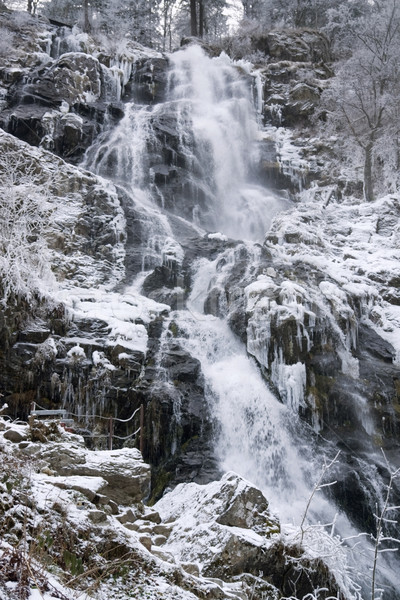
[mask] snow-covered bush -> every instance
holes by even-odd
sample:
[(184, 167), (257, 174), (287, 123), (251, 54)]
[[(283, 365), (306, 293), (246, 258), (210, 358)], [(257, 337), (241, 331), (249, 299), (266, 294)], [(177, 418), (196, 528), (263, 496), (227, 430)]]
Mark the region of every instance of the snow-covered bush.
[(26, 158), (13, 149), (6, 149), (0, 155), (0, 287), (1, 291), (0, 302), (6, 306), (12, 297), (23, 297), (29, 300), (35, 292), (42, 296), (53, 280), (50, 264), (50, 255), (45, 239), (51, 220), (51, 211), (49, 201), (49, 180), (36, 170), (34, 161)]
[(234, 35), (227, 37), (224, 42), (223, 48), (232, 58), (237, 59), (245, 58), (247, 59), (254, 54), (256, 42), (265, 35), (265, 30), (262, 24), (256, 20), (248, 19), (243, 19)]
[(14, 34), (5, 27), (0, 27), (0, 57), (6, 57), (10, 55), (14, 52), (13, 47)]

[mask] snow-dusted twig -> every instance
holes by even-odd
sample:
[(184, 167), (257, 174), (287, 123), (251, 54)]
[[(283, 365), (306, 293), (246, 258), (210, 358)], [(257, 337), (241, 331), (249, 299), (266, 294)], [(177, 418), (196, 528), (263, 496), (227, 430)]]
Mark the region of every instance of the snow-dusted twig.
[(388, 470), (390, 475), (389, 482), (386, 487), (386, 494), (382, 508), (379, 514), (378, 511), (374, 516), (376, 520), (376, 534), (373, 538), (374, 542), (374, 554), (372, 570), (371, 587), (371, 600), (376, 600), (377, 567), (379, 554), (389, 551), (393, 552), (398, 550), (398, 548), (381, 548), (382, 542), (389, 542), (400, 543), (399, 539), (384, 535), (384, 526), (388, 523), (397, 523), (392, 519), (387, 519), (386, 515), (388, 511), (397, 509), (399, 507), (389, 506), (390, 496), (393, 488), (394, 480), (400, 475), (400, 468), (393, 471), (382, 448), (382, 453)]
[(315, 494), (324, 487), (328, 487), (335, 484), (337, 482), (332, 482), (324, 484), (322, 482), (327, 472), (336, 462), (341, 451), (338, 451), (334, 458), (328, 463), (325, 460), (325, 463), (319, 478), (316, 483), (310, 495), (305, 508), (300, 526), (301, 535), (300, 540), (300, 545), (304, 544), (303, 543), (305, 531), (304, 526), (307, 516), (309, 509)]

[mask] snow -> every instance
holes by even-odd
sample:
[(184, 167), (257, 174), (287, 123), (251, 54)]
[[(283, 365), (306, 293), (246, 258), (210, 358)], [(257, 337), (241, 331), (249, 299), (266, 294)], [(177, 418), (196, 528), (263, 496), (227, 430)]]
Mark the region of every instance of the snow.
[(67, 355), (70, 359), (74, 360), (85, 359), (86, 355), (84, 350), (78, 343), (77, 345), (73, 347), (68, 351)]
[(183, 261), (184, 257), (184, 251), (180, 244), (176, 242), (173, 238), (167, 237), (162, 250), (162, 254), (163, 264), (170, 265), (174, 263), (181, 265)]
[[(161, 314), (171, 310), (168, 305), (158, 303), (141, 295), (132, 286), (122, 293), (110, 292), (97, 289), (88, 290), (76, 287), (65, 290), (61, 290), (58, 294), (58, 299), (63, 301), (69, 311), (71, 319), (97, 319), (104, 322), (107, 329), (106, 344), (110, 346), (120, 346), (130, 351), (139, 351), (146, 354), (148, 337), (145, 325)], [(103, 366), (110, 365), (96, 353), (94, 359), (97, 363), (102, 362)], [(76, 346), (68, 352), (78, 352), (83, 358), (84, 349), (76, 350), (80, 346)], [(65, 341), (71, 341), (75, 338), (65, 338)]]
[[(102, 366), (106, 369), (110, 371), (112, 371), (116, 370), (116, 368), (105, 356), (103, 352), (98, 351), (94, 351), (92, 354), (92, 359), (93, 363), (96, 367), (98, 366)], [(122, 352), (119, 356), (120, 358), (121, 356)]]
[(228, 239), (226, 235), (220, 232), (216, 232), (214, 233), (210, 233), (207, 235), (208, 239), (214, 240), (218, 240), (224, 242), (228, 241)]
[(132, 472), (132, 465), (134, 461), (141, 461), (141, 453), (135, 448), (124, 448), (110, 451), (104, 450), (93, 452), (88, 452), (86, 455), (86, 464), (89, 468), (92, 467), (97, 468), (103, 465), (105, 470), (118, 468), (119, 472), (122, 472), (128, 475)]
[[(350, 199), (342, 203), (332, 201), (322, 209), (309, 192), (303, 194), (303, 201), (301, 205), (286, 213), (275, 218), (271, 231), (278, 233), (282, 240), (286, 231), (297, 230), (304, 232), (303, 215), (307, 215), (307, 237), (302, 233), (298, 243), (278, 245), (268, 244), (270, 251), (280, 259), (288, 263), (303, 262), (318, 269), (326, 275), (326, 280), (320, 283), (319, 288), (323, 298), (331, 305), (331, 309), (336, 317), (345, 316), (349, 322), (346, 347), (355, 346), (355, 333), (352, 329), (351, 322), (355, 317), (352, 299), (356, 299), (361, 315), (380, 335), (394, 346), (397, 356), (400, 352), (399, 317), (399, 307), (382, 299), (382, 288), (389, 286), (389, 280), (397, 278), (400, 254), (396, 228), (390, 225), (399, 213), (400, 197), (392, 194), (379, 199), (371, 204), (360, 203)], [(325, 241), (322, 247), (317, 243), (307, 244), (306, 240), (321, 238)], [(310, 300), (321, 302), (314, 297), (311, 286), (307, 293)]]
[(108, 485), (106, 480), (101, 477), (73, 476), (59, 476), (55, 477), (50, 475), (38, 474), (35, 478), (37, 482), (40, 482), (45, 484), (49, 483), (57, 485), (64, 484), (68, 488), (73, 489), (79, 487), (83, 488), (92, 492), (95, 494), (99, 492)]

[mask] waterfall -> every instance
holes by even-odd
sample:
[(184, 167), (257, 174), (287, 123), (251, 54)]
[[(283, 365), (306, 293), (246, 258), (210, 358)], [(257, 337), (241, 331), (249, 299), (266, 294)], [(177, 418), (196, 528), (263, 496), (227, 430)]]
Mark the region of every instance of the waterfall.
[(128, 186), (132, 189), (138, 188), (143, 189), (146, 180), (145, 175), (145, 163), (149, 140), (154, 138), (151, 120), (151, 108), (147, 106), (137, 106), (130, 102), (125, 109), (125, 115), (119, 124), (111, 133), (107, 133), (106, 142), (102, 141), (91, 148), (86, 161), (86, 166), (98, 174)]
[(87, 168), (128, 188), (135, 201), (180, 215), (209, 231), (219, 231), (234, 238), (262, 241), (273, 216), (285, 207), (285, 202), (255, 181), (254, 170), (259, 160), (258, 149), (260, 134), (251, 86), (259, 88), (258, 80), (250, 74), (249, 66), (243, 63), (236, 65), (224, 54), (217, 58), (210, 59), (198, 45), (171, 54), (167, 88), (164, 102), (149, 107), (129, 102), (125, 107), (125, 116), (111, 133), (107, 132), (88, 151), (85, 162)]
[[(165, 246), (191, 247), (186, 238), (204, 236), (207, 232), (221, 232), (208, 238), (227, 242), (227, 237), (246, 241), (250, 265), (257, 263), (260, 245), (274, 215), (285, 207), (284, 202), (258, 183), (255, 176), (260, 132), (251, 87), (256, 83), (245, 64), (235, 64), (225, 55), (209, 58), (199, 46), (191, 46), (170, 56), (170, 67), (164, 100), (158, 104), (147, 106), (131, 103), (125, 104), (125, 116), (113, 131), (104, 133), (101, 139), (90, 148), (85, 159), (85, 167), (111, 180), (124, 191), (125, 210), (132, 216), (131, 234), (128, 238), (127, 255), (133, 245), (142, 260), (132, 260), (136, 268), (127, 269), (128, 283), (145, 279), (139, 272), (167, 263)], [(313, 455), (313, 433), (301, 422), (294, 409), (300, 403), (304, 374), (297, 364), (284, 369), (277, 355), (275, 367), (275, 383), (291, 376), (292, 392), (286, 406), (280, 403), (263, 378), (254, 358), (250, 358), (243, 343), (233, 334), (224, 315), (214, 316), (205, 313), (204, 305), (210, 289), (216, 286), (224, 294), (223, 282), (218, 279), (222, 261), (203, 258), (191, 265), (191, 292), (186, 308), (170, 313), (178, 332), (172, 340), (200, 362), (205, 382), (206, 397), (215, 425), (215, 451), (224, 470), (233, 470), (254, 483), (264, 492), (274, 510), (283, 522), (299, 523), (308, 499), (321, 472), (324, 457)], [(314, 499), (309, 512), (310, 521), (328, 523), (334, 521), (337, 507), (320, 492)], [(342, 533), (355, 533), (345, 516), (341, 514), (337, 520)], [(223, 258), (226, 265), (234, 263), (233, 251), (227, 251)], [(329, 459), (336, 451), (327, 444)], [(164, 335), (162, 346), (168, 346), (168, 336)], [(179, 405), (174, 416), (179, 418)]]
[[(139, 219), (145, 230), (142, 242), (142, 251), (146, 258), (141, 267), (157, 264), (156, 253), (161, 265), (163, 244), (174, 236), (169, 223), (171, 216), (154, 181), (153, 173), (162, 158), (163, 149), (157, 134), (160, 124), (167, 133), (165, 122), (175, 125), (178, 140), (175, 153), (181, 158), (194, 186), (202, 186), (206, 199), (206, 205), (198, 208), (202, 225), (237, 238), (262, 239), (274, 213), (284, 205), (267, 190), (254, 183), (254, 164), (258, 160), (257, 145), (259, 133), (251, 86), (256, 84), (245, 64), (236, 65), (225, 55), (212, 59), (198, 46), (190, 46), (171, 55), (165, 101), (151, 107), (128, 103), (125, 108), (125, 116), (114, 130), (107, 132), (88, 150), (85, 166), (122, 187), (139, 213)], [(217, 452), (224, 468), (236, 470), (275, 497), (274, 505), (281, 507), (284, 495), (288, 519), (294, 519), (299, 510), (298, 505), (304, 505), (309, 489), (305, 481), (307, 465), (304, 460), (304, 474), (298, 467), (298, 450), (292, 442), (286, 424), (291, 418), (286, 407), (279, 403), (268, 388), (255, 364), (224, 320), (203, 314), (204, 301), (211, 281), (216, 275), (216, 264), (204, 259), (198, 265), (187, 310), (179, 311), (175, 317), (183, 334), (180, 343), (191, 354), (200, 360), (207, 383), (209, 402), (218, 426)], [(259, 248), (248, 241), (248, 252), (257, 260)], [(227, 265), (234, 259), (226, 255)], [(176, 155), (171, 162), (179, 162)]]
[[(306, 504), (321, 465), (321, 458), (314, 459), (311, 452), (312, 438), (306, 441), (306, 433), (300, 421), (289, 407), (279, 402), (263, 378), (253, 358), (249, 357), (241, 341), (232, 333), (226, 320), (204, 313), (204, 306), (208, 292), (212, 287), (224, 285), (219, 279), (219, 257), (214, 262), (202, 258), (193, 265), (194, 281), (186, 310), (173, 314), (181, 335), (179, 342), (192, 355), (200, 360), (206, 381), (208, 401), (216, 423), (216, 441), (217, 453), (224, 470), (233, 470), (254, 483), (264, 491), (273, 508), (286, 521), (297, 521)], [(317, 518), (322, 519), (321, 507), (325, 520), (333, 519), (334, 513), (326, 501), (322, 499)], [(234, 249), (224, 253), (225, 270), (234, 263)], [(253, 251), (252, 244), (248, 242), (247, 247), (251, 258), (248, 263), (257, 262), (257, 248)]]
[[(318, 448), (310, 428), (302, 422), (292, 407), (281, 403), (268, 386), (253, 358), (248, 356), (243, 345), (232, 332), (226, 320), (204, 313), (202, 309), (208, 292), (219, 281), (215, 262), (201, 259), (193, 266), (194, 280), (187, 310), (172, 313), (172, 317), (180, 334), (174, 341), (199, 360), (206, 383), (206, 396), (215, 424), (215, 450), (223, 470), (236, 472), (262, 490), (272, 510), (278, 517), (282, 525), (282, 531), (290, 537), (305, 516), (306, 525), (303, 543), (307, 553), (316, 558), (323, 555), (326, 563), (339, 582), (344, 576), (343, 585), (348, 598), (361, 600), (358, 589), (368, 598), (369, 584), (364, 577), (371, 565), (372, 548), (367, 537), (359, 537), (360, 533), (350, 522), (347, 517), (316, 485), (325, 465), (334, 458), (336, 449), (328, 444), (324, 449)], [(381, 571), (392, 586), (395, 567), (385, 564), (381, 557)], [(325, 473), (323, 484), (334, 483), (334, 469)], [(229, 256), (225, 256), (226, 264), (230, 263)], [(358, 547), (355, 554), (352, 546)]]
[[(250, 85), (257, 86), (245, 64), (235, 65), (223, 52), (218, 58), (210, 59), (199, 46), (194, 45), (171, 56), (172, 66), (169, 77), (169, 99), (177, 103), (178, 127), (181, 132), (181, 145), (191, 170), (204, 184), (210, 215), (206, 222), (207, 228), (220, 231), (234, 238), (262, 240), (274, 214), (282, 208), (282, 202), (266, 189), (254, 183), (254, 164), (258, 161), (257, 146), (259, 131)], [(195, 144), (190, 144), (192, 137), (184, 136), (184, 129), (188, 124), (188, 114)]]

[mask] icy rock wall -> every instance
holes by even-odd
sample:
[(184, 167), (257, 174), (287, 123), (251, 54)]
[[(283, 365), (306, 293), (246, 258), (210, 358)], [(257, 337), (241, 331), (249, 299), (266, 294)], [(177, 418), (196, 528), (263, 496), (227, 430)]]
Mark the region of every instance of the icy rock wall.
[(123, 115), (122, 100), (138, 90), (149, 90), (150, 97), (157, 79), (157, 87), (162, 90), (160, 69), (153, 71), (154, 63), (161, 60), (164, 70), (166, 62), (158, 53), (151, 51), (147, 52), (139, 45), (132, 44), (120, 49), (104, 47), (76, 28), (56, 28), (39, 21), (33, 21), (29, 33), (34, 48), (29, 48), (30, 56), (27, 61), (23, 55), (27, 41), (27, 35), (21, 39), (21, 51), (13, 62), (7, 61), (2, 73), (2, 83), (4, 87), (4, 99), (0, 121), (2, 128), (32, 145), (44, 147), (72, 162), (78, 162), (86, 150), (100, 133), (115, 124)]

